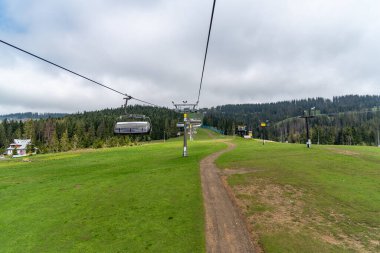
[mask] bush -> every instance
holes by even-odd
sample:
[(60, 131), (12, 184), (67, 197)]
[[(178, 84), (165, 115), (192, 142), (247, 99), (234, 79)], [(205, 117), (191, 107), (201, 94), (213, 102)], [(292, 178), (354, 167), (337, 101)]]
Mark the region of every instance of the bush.
[(98, 149), (98, 148), (102, 148), (104, 146), (104, 142), (102, 140), (98, 139), (96, 140), (95, 140), (93, 144), (93, 148)]

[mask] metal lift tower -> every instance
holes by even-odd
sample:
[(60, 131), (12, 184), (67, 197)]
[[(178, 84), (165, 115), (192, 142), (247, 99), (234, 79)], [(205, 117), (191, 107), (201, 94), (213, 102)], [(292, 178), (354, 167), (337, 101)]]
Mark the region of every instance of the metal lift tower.
[(305, 118), (306, 128), (307, 138), (307, 142), (306, 144), (307, 148), (311, 148), (311, 143), (309, 127), (309, 120), (310, 118), (314, 118), (316, 113), (315, 111), (315, 107), (314, 107), (304, 111), (304, 116), (301, 116), (301, 118)]
[(183, 113), (184, 117), (184, 140), (183, 153), (183, 157), (187, 157), (188, 156), (187, 143), (187, 128), (190, 124), (190, 120), (188, 117), (189, 115), (187, 114), (198, 111), (196, 109), (197, 104), (190, 104), (186, 102), (188, 101), (183, 101), (183, 103), (179, 104), (174, 104), (176, 103), (172, 102), (177, 112)]

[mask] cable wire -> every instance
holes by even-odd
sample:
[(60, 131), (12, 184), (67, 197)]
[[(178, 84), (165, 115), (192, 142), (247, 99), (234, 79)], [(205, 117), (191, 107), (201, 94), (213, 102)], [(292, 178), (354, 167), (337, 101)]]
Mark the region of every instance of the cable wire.
[(212, 26), (214, 13), (215, 8), (216, 0), (214, 0), (213, 3), (212, 11), (211, 16), (209, 28), (207, 41), (205, 53), (204, 58), (202, 71), (200, 84), (199, 89), (198, 96), (197, 100), (196, 105), (198, 105), (200, 98), (201, 91), (202, 87), (203, 80), (205, 67), (207, 56), (209, 43)]
[(153, 106), (157, 107), (161, 107), (160, 106), (146, 101), (139, 99), (135, 97), (132, 97), (132, 99), (133, 99), (140, 102)]
[[(48, 60), (37, 55), (20, 48), (14, 45), (4, 41), (0, 39), (0, 42), (11, 47), (20, 51), (36, 58), (50, 64), (55, 66), (68, 72), (75, 75), (87, 80), (98, 85), (110, 90), (124, 96), (129, 96), (128, 94), (117, 90), (110, 87), (94, 80), (78, 73), (71, 70), (55, 63)], [(130, 96), (133, 99), (140, 102), (154, 106), (159, 107), (159, 106), (149, 102)]]

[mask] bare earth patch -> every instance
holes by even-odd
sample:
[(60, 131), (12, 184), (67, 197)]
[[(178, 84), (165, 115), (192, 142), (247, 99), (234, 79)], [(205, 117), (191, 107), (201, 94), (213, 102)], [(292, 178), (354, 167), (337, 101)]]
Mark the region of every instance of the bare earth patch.
[[(273, 233), (285, 229), (291, 233), (297, 233), (303, 231), (309, 231), (312, 236), (320, 241), (350, 249), (360, 252), (376, 252), (379, 244), (379, 240), (369, 240), (369, 245), (364, 245), (362, 241), (344, 233), (338, 229), (334, 225), (344, 220), (345, 216), (332, 212), (329, 215), (329, 220), (324, 217), (320, 214), (306, 206), (304, 199), (308, 197), (304, 192), (289, 185), (280, 185), (272, 184), (262, 179), (254, 178), (249, 185), (239, 185), (233, 187), (233, 193), (237, 204), (240, 208), (247, 219), (250, 227), (249, 228), (253, 238), (260, 238), (260, 232)], [(335, 234), (325, 231), (322, 227), (335, 227)], [(232, 170), (228, 170), (228, 174), (224, 172), (224, 180), (226, 184), (227, 176), (232, 174)], [(254, 172), (251, 170), (243, 169), (242, 171), (234, 170), (239, 174), (245, 171)], [(253, 227), (260, 227), (260, 231), (255, 231)]]
[(353, 151), (341, 149), (335, 148), (329, 148), (327, 149), (333, 152), (333, 153), (345, 155), (351, 156), (355, 156), (360, 155), (360, 153)]

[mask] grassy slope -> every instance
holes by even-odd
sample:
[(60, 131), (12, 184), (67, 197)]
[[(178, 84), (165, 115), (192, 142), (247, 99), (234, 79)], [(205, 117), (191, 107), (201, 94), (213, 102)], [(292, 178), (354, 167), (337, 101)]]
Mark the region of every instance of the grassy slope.
[(204, 223), (199, 171), (199, 162), (202, 157), (225, 146), (225, 144), (206, 141), (189, 143), (189, 157), (183, 159), (180, 141), (133, 147), (83, 151), (37, 156), (27, 163), (17, 159), (0, 162), (0, 252), (204, 252)]
[(197, 132), (198, 132), (194, 137), (195, 140), (209, 140), (211, 139), (226, 140), (231, 138), (229, 136), (225, 136), (210, 130), (200, 128), (200, 130), (198, 127)]
[[(267, 143), (264, 147), (260, 142), (237, 140), (238, 147), (233, 151), (222, 156), (217, 162), (220, 167), (227, 168), (254, 168), (256, 172), (230, 176), (229, 183), (236, 188), (240, 186), (245, 187), (256, 184), (260, 187), (266, 187), (266, 185), (278, 185), (282, 187), (291, 186), (303, 193), (301, 199), (306, 204), (298, 219), (305, 220), (314, 215), (322, 218), (322, 222), (316, 222), (312, 221), (300, 230), (294, 233), (285, 226), (275, 229), (260, 227), (260, 221), (257, 221), (255, 230), (259, 229), (260, 241), (267, 252), (320, 252), (345, 251), (349, 248), (336, 247), (320, 240), (314, 236), (313, 230), (321, 234), (330, 234), (339, 239), (339, 235), (343, 234), (354, 240), (358, 241), (365, 247), (361, 249), (372, 251), (380, 250), (376, 243), (372, 243), (380, 240), (379, 230), (380, 224), (380, 148), (370, 147), (320, 146), (314, 145), (312, 149), (307, 149), (302, 145)], [(251, 204), (257, 208), (252, 210), (252, 214), (272, 210), (275, 214), (277, 206), (266, 206), (252, 195)], [(241, 194), (242, 198), (248, 197)]]

